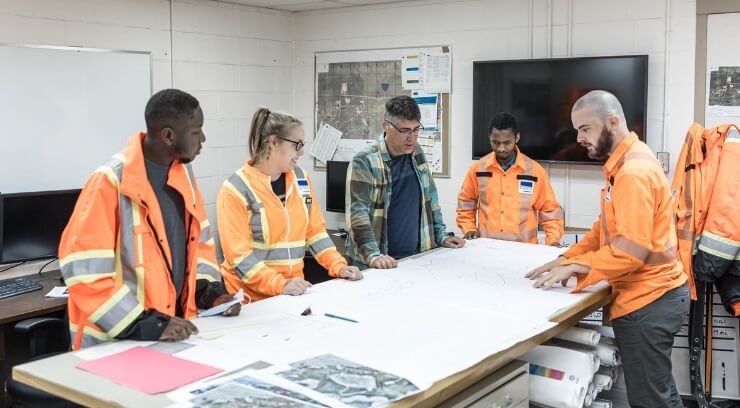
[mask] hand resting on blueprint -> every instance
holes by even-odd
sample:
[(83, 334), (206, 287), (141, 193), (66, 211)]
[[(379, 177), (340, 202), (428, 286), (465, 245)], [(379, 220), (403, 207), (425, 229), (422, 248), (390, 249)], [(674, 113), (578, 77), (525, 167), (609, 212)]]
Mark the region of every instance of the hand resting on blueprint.
[[(228, 317), (235, 316), (239, 315), (241, 308), (241, 302), (237, 302), (221, 313), (222, 316), (226, 316)], [(229, 294), (224, 294), (216, 298), (213, 302), (212, 307), (218, 306), (218, 305), (232, 301), (235, 298)]]
[(533, 286), (537, 288), (549, 289), (555, 282), (560, 282), (563, 287), (567, 286), (568, 281), (574, 273), (589, 273), (590, 267), (578, 264), (560, 265), (565, 258), (561, 256), (556, 259), (545, 264), (527, 273), (524, 277), (532, 280), (537, 279)]
[(339, 271), (339, 277), (344, 279), (351, 280), (359, 280), (363, 279), (363, 275), (359, 268), (355, 266), (344, 266)]
[(159, 341), (172, 341), (174, 342), (184, 340), (190, 337), (190, 335), (198, 333), (198, 329), (193, 323), (188, 320), (174, 316), (169, 318), (168, 324), (160, 336)]
[(380, 255), (371, 262), (369, 266), (376, 269), (387, 269), (394, 268), (398, 266), (398, 261), (392, 257), (388, 255)]
[(286, 295), (296, 296), (304, 294), (308, 288), (312, 286), (310, 282), (299, 278), (288, 279), (282, 290), (281, 294)]
[[(174, 316), (169, 318), (168, 324), (158, 339), (161, 341), (181, 341), (187, 339), (193, 334), (198, 334), (198, 329), (194, 324), (188, 320)], [(237, 302), (221, 313), (222, 316), (236, 316), (240, 313), (241, 307), (241, 303)], [(212, 306), (213, 307), (232, 301), (234, 299), (232, 295), (224, 294), (214, 299)]]
[(455, 236), (448, 236), (443, 240), (441, 244), (443, 247), (450, 248), (460, 248), (464, 247), (466, 241), (459, 237)]

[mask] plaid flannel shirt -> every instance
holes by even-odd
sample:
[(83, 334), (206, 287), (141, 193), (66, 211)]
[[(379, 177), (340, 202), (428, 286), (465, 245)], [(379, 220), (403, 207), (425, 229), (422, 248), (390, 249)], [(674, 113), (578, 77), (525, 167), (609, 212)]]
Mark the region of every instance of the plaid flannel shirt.
[[(391, 173), (389, 163), (391, 159), (385, 141), (384, 134), (376, 142), (355, 155), (349, 166), (345, 201), (350, 204), (346, 216), (346, 221), (348, 233), (345, 254), (350, 264), (360, 267), (368, 267), (377, 257), (388, 253), (387, 218), (392, 191)], [(440, 208), (437, 190), (430, 169), (423, 152), (417, 143), (412, 154), (412, 158), (422, 194), (418, 253), (438, 247), (447, 235)]]

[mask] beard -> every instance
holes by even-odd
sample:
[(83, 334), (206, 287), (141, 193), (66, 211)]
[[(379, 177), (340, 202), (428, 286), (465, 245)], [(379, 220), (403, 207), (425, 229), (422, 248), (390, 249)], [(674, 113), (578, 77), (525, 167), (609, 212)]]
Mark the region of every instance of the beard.
[(613, 133), (604, 126), (602, 130), (601, 134), (595, 147), (593, 151), (588, 150), (588, 156), (593, 159), (598, 160), (605, 160), (608, 156), (612, 149), (613, 145), (614, 137)]
[(190, 150), (184, 140), (178, 140), (175, 145), (175, 151), (178, 157), (178, 161), (179, 161), (183, 164), (187, 164), (193, 161), (195, 157), (198, 153), (197, 152), (194, 154), (188, 151)]

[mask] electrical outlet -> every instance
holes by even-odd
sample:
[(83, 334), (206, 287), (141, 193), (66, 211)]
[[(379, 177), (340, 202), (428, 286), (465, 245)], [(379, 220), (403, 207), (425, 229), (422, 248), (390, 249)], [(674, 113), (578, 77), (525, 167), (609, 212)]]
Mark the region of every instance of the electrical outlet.
[(657, 158), (663, 170), (666, 175), (669, 171), (670, 165), (670, 156), (669, 152), (657, 152)]

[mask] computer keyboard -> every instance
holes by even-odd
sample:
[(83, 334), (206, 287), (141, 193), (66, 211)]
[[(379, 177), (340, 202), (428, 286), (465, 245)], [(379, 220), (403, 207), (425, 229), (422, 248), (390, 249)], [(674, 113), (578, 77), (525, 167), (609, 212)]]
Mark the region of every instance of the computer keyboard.
[(25, 278), (17, 278), (0, 281), (0, 299), (22, 294), (42, 289), (42, 285), (32, 280)]

